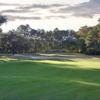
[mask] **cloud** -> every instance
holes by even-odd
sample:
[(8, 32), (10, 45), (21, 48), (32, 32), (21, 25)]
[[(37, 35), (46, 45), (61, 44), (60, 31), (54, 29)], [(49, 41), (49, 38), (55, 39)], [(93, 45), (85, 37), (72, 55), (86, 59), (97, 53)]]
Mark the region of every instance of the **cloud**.
[(55, 18), (56, 19), (60, 18), (61, 19), (65, 19), (66, 17), (67, 16), (57, 15), (58, 16), (54, 15), (52, 16), (47, 16), (44, 18), (48, 19)]
[[(13, 16), (13, 14), (17, 16), (16, 18), (20, 19), (24, 19), (21, 17), (18, 17), (18, 13), (22, 14), (22, 16), (24, 12), (24, 14), (28, 14), (30, 16), (29, 12), (30, 13), (32, 14), (30, 15), (37, 15), (35, 14), (41, 12), (41, 15), (45, 13), (45, 12), (42, 11), (45, 10), (50, 14), (49, 10), (52, 9), (60, 8), (66, 5), (64, 4), (38, 4), (40, 3), (36, 4), (20, 4), (6, 3), (0, 3), (1, 7), (5, 8), (0, 10), (0, 14), (4, 15), (8, 14), (9, 16)], [(13, 8), (8, 7), (10, 6), (13, 6)], [(9, 18), (11, 19), (15, 19), (15, 17), (13, 18)], [(24, 17), (25, 20), (27, 18)]]
[(56, 11), (50, 11), (53, 13), (70, 13), (75, 16), (86, 17), (91, 17), (91, 18), (96, 14), (100, 14), (100, 0), (91, 0), (88, 2), (86, 2), (71, 6), (59, 9), (58, 11), (54, 10)]
[(34, 4), (23, 4), (9, 3), (0, 3), (0, 6), (18, 6), (18, 9), (28, 9), (37, 8), (46, 9), (56, 7), (62, 7), (66, 5), (64, 4), (38, 4), (40, 3)]
[(20, 4), (10, 3), (0, 3), (0, 6), (20, 6)]
[(19, 7), (19, 9), (31, 9), (36, 8), (34, 9), (38, 8), (37, 9), (39, 8), (42, 9), (47, 9), (57, 7), (62, 7), (66, 5), (64, 4), (31, 4), (33, 5), (28, 5)]
[(7, 9), (9, 10), (4, 10), (0, 11), (0, 14), (7, 13), (31, 13), (36, 11), (34, 10), (26, 10), (22, 9), (24, 10), (14, 9), (15, 10), (11, 9)]
[(18, 16), (6, 15), (8, 19), (8, 20), (13, 21), (18, 19), (21, 20), (40, 20), (42, 18), (37, 16), (29, 17), (24, 16), (26, 17), (22, 16)]

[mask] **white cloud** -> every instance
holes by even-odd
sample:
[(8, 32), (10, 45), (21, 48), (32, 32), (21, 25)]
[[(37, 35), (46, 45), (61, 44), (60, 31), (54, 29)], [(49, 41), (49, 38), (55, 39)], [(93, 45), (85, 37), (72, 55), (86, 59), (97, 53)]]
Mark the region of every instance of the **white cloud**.
[(90, 0), (0, 0), (1, 3), (14, 3), (27, 4), (36, 3), (47, 4), (51, 4), (49, 3), (53, 4), (51, 3), (57, 3), (61, 4), (62, 3), (73, 4), (77, 4), (83, 2), (88, 1)]
[[(84, 16), (84, 18), (81, 18), (73, 17), (79, 15), (81, 11), (83, 12), (82, 8), (84, 3), (82, 2), (90, 3), (89, 0), (0, 0), (0, 10), (1, 14), (6, 15), (8, 16), (10, 20), (6, 25), (6, 28), (4, 24), (2, 27), (3, 29), (8, 30), (14, 28), (15, 28), (21, 24), (29, 24), (34, 28), (43, 28), (47, 30), (54, 29), (56, 27), (60, 28), (61, 29), (73, 29), (77, 30), (80, 26), (87, 25), (95, 25), (97, 23), (97, 19), (100, 17), (96, 15), (91, 19), (89, 18), (85, 18), (85, 15), (86, 14), (82, 15), (82, 12), (81, 15), (82, 16)], [(59, 9), (61, 9), (65, 12), (63, 13), (53, 13), (49, 11), (59, 11)], [(90, 5), (90, 11), (94, 11), (94, 9), (92, 7), (95, 7), (95, 12), (96, 12), (97, 7), (93, 6)], [(87, 10), (87, 6), (85, 4), (85, 6)], [(70, 14), (72, 14), (73, 12), (74, 16)], [(78, 8), (78, 10), (74, 10)], [(91, 1), (94, 2), (94, 0)], [(66, 8), (65, 10), (63, 9)], [(100, 11), (99, 9), (98, 12)], [(68, 6), (69, 4), (69, 8)], [(71, 10), (68, 10), (69, 9)], [(92, 15), (92, 12), (91, 13)]]
[(54, 12), (59, 13), (73, 13), (71, 14), (75, 16), (79, 17), (77, 16), (84, 17), (91, 17), (91, 19), (94, 15), (99, 14), (100, 14), (100, 0), (91, 0), (87, 2), (86, 2), (71, 6), (63, 8), (62, 8), (59, 10)]

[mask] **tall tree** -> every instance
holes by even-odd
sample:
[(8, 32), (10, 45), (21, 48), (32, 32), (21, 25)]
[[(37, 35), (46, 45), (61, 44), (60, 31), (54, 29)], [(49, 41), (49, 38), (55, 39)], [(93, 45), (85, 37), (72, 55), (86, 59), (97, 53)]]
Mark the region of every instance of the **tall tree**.
[(87, 53), (90, 54), (97, 54), (99, 51), (99, 45), (100, 45), (98, 41), (98, 39), (99, 39), (97, 30), (93, 29), (88, 33), (88, 34), (85, 41), (86, 41), (86, 45)]
[(5, 16), (0, 15), (0, 27), (3, 23), (7, 22), (7, 17)]

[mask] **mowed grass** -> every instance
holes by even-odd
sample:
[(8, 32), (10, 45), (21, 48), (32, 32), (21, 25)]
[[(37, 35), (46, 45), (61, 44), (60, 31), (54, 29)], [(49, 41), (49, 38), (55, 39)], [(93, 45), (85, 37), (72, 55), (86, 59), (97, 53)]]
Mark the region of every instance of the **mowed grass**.
[(83, 59), (71, 59), (58, 61), (56, 60), (31, 60), (17, 59), (5, 58), (1, 58), (0, 61), (0, 100), (100, 100), (100, 60), (99, 58)]

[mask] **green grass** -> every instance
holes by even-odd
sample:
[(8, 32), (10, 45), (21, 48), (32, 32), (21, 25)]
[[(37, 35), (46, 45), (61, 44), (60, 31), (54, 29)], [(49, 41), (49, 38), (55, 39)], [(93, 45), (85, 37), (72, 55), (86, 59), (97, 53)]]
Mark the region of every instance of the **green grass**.
[(5, 58), (1, 58), (0, 61), (0, 100), (100, 100), (100, 59), (98, 58), (84, 59), (66, 60), (62, 61), (42, 60), (36, 60), (38, 61), (30, 60), (17, 59)]

